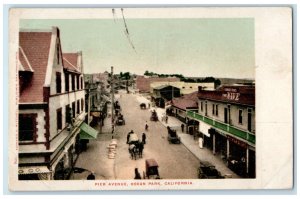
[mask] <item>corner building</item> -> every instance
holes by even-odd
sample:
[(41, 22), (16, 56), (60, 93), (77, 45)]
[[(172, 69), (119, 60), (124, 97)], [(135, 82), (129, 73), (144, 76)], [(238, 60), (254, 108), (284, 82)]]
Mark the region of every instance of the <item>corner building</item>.
[[(194, 111), (188, 111), (187, 114), (189, 120), (194, 120), (199, 123), (198, 130), (203, 141), (204, 146), (212, 150), (214, 155), (220, 155), (226, 162), (230, 168), (240, 175), (246, 177), (255, 178), (256, 165), (255, 160), (255, 86), (237, 85), (239, 86), (223, 86), (213, 91), (203, 90), (200, 86), (198, 92), (198, 112)], [(241, 163), (239, 167), (234, 167), (240, 163)]]
[(81, 52), (62, 54), (59, 28), (53, 27), (50, 31), (40, 31), (22, 30), (19, 34), (19, 61), (18, 63), (19, 71), (19, 134), (18, 138), (19, 144), (19, 164), (18, 174), (19, 180), (59, 180), (66, 179), (70, 172), (80, 152), (83, 143), (80, 139), (81, 127), (86, 116), (84, 107), (85, 101), (85, 93), (84, 89), (82, 56)]

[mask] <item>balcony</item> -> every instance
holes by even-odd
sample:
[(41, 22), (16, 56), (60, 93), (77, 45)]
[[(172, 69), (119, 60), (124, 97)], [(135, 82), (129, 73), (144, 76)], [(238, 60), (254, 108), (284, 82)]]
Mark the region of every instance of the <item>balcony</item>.
[(229, 124), (228, 124), (218, 121), (209, 118), (205, 116), (204, 116), (192, 111), (187, 111), (187, 116), (192, 118), (206, 123), (216, 128), (217, 129), (224, 131), (229, 134), (233, 135), (242, 139), (250, 143), (255, 144), (255, 135), (250, 132), (243, 130), (237, 128)]

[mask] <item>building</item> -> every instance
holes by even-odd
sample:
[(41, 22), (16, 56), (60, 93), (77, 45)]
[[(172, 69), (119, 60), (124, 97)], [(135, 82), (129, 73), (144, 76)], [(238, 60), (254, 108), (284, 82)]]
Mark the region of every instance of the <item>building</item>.
[[(240, 85), (238, 86), (223, 86), (214, 91), (206, 91), (199, 87), (198, 98), (199, 98), (198, 105), (199, 105), (198, 112), (194, 111), (187, 111), (187, 116), (190, 123), (189, 128), (193, 128), (200, 133), (200, 137), (204, 140), (204, 145), (212, 150), (214, 154), (219, 154), (223, 157), (227, 158), (229, 164), (236, 162), (243, 162), (246, 164), (240, 164), (244, 167), (240, 167), (236, 170), (240, 175), (244, 175), (250, 177), (255, 177), (255, 86), (244, 86)], [(199, 126), (195, 126), (196, 123)]]
[(155, 105), (162, 108), (165, 108), (166, 104), (174, 98), (180, 96), (180, 89), (177, 89), (179, 88), (168, 85), (161, 85), (163, 86), (158, 86), (154, 88), (153, 89), (153, 93), (151, 93), (151, 101), (154, 102)]
[(62, 53), (60, 37), (60, 32), (57, 27), (53, 27), (52, 30), (38, 31), (22, 30), (19, 34), (19, 60), (18, 64), (19, 70), (19, 115), (18, 120), (19, 134), (18, 138), (19, 144), (18, 175), (19, 173), (19, 180), (47, 180), (66, 179), (70, 173), (86, 139), (94, 138), (96, 133), (83, 122), (86, 115), (84, 108), (85, 100), (85, 95), (83, 77), (82, 53)]
[(158, 82), (154, 82), (150, 83), (150, 93), (154, 92), (153, 91), (153, 88), (160, 86), (166, 85), (170, 85), (172, 86), (180, 89), (180, 94), (183, 95), (193, 93), (198, 91), (198, 87), (201, 86), (203, 90), (214, 90), (215, 88), (215, 84), (214, 82), (204, 83), (194, 83), (179, 81), (174, 81), (168, 82), (164, 81), (160, 81)]
[(137, 76), (136, 79), (136, 89), (141, 93), (149, 93), (150, 91), (150, 84), (154, 82), (167, 82), (180, 81), (180, 79), (178, 78), (173, 77), (163, 78), (157, 77), (153, 77)]
[(174, 98), (171, 102), (171, 107), (167, 109), (167, 113), (170, 115), (173, 115), (178, 119), (185, 123), (186, 123), (187, 119), (186, 111), (197, 111), (198, 109), (198, 91), (192, 93), (184, 95), (178, 98)]

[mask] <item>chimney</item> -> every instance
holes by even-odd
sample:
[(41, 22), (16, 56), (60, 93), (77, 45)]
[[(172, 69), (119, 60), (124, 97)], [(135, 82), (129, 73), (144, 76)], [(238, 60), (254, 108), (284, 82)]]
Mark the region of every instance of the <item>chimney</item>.
[(203, 87), (202, 86), (198, 86), (198, 92), (202, 91), (203, 89)]

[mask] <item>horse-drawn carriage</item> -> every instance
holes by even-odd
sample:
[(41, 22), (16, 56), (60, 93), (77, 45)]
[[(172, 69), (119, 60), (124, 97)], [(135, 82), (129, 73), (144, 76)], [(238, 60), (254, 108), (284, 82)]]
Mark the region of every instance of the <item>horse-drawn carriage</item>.
[(150, 121), (158, 121), (158, 118), (157, 113), (154, 109), (151, 113)]
[(159, 167), (158, 164), (155, 159), (146, 159), (145, 162), (145, 166), (146, 172), (143, 172), (143, 178), (146, 179), (146, 178), (149, 179), (161, 179), (159, 175), (158, 168)]
[(146, 109), (146, 104), (145, 103), (141, 103), (140, 106), (141, 109)]
[(117, 117), (116, 121), (116, 125), (125, 125), (125, 120), (122, 114), (119, 114)]
[(129, 146), (128, 150), (131, 156), (131, 158), (136, 160), (138, 156), (139, 157), (142, 158), (143, 153), (144, 145), (138, 138), (138, 135), (135, 133), (129, 133), (129, 135), (128, 142), (127, 142)]
[(168, 139), (169, 143), (178, 144), (182, 143), (181, 142), (181, 139), (180, 138), (177, 134), (176, 130), (171, 129), (168, 125), (167, 130), (168, 128)]

